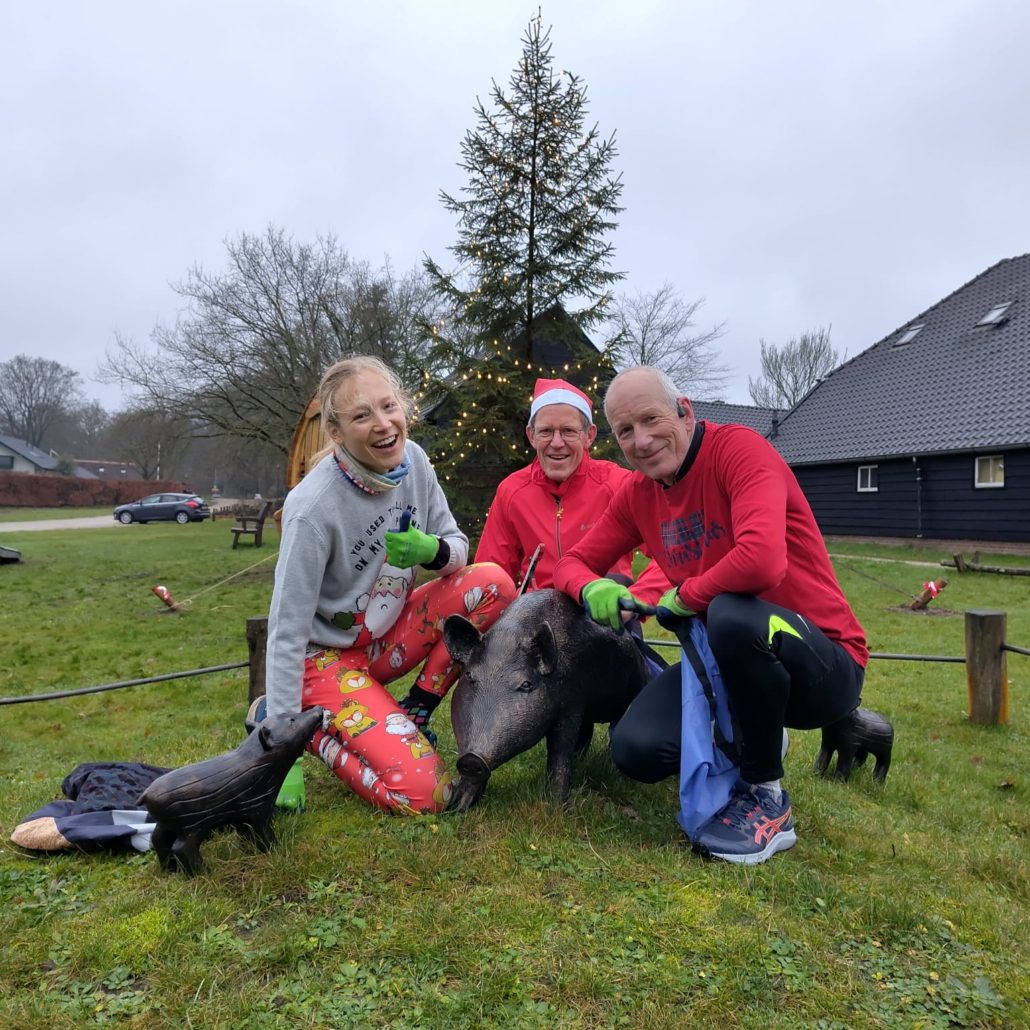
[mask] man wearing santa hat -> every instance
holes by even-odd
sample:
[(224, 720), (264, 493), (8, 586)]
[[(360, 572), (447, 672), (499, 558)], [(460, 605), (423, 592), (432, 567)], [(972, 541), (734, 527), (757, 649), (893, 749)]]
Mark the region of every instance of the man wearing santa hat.
[[(525, 590), (552, 588), (554, 567), (559, 559), (585, 535), (603, 513), (611, 497), (633, 473), (615, 463), (590, 457), (589, 448), (597, 434), (589, 396), (565, 379), (537, 379), (525, 433), (537, 455), (531, 464), (505, 478), (499, 485), (489, 511), (474, 561), (496, 563), (520, 584), (539, 545), (543, 546)], [(633, 596), (653, 604), (671, 586), (653, 561), (634, 586)], [(609, 572), (626, 584), (632, 582), (632, 550), (621, 556)]]

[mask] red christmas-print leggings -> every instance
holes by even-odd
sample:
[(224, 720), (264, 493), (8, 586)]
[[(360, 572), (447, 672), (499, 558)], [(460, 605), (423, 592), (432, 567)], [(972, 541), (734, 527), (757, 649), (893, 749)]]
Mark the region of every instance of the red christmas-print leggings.
[(516, 591), (509, 575), (493, 562), (467, 566), (453, 575), (428, 582), (412, 591), (399, 618), (385, 635), (368, 646), (345, 650), (327, 649), (309, 656), (305, 662), (301, 702), (306, 709), (318, 704), (334, 714), (326, 730), (317, 730), (308, 746), (353, 791), (378, 808), (410, 814), (431, 813), (442, 811), (451, 793), (451, 777), (437, 753), (384, 686), (426, 660), (414, 684), (443, 698), (459, 674), (443, 642), (442, 627), (447, 615), (462, 614), (484, 633), (513, 599)]

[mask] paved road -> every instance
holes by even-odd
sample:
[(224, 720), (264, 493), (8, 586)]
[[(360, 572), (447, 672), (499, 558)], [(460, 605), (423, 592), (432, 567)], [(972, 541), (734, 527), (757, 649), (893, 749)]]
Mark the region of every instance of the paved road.
[(75, 518), (44, 520), (21, 522), (0, 522), (0, 538), (7, 533), (59, 529), (75, 529), (105, 526), (119, 526), (111, 514)]
[[(97, 515), (59, 519), (18, 522), (0, 522), (0, 537), (8, 533), (57, 529), (61, 530), (86, 528), (120, 526), (114, 519), (112, 514)], [(225, 499), (217, 501), (217, 507), (237, 505), (238, 501), (231, 499)]]

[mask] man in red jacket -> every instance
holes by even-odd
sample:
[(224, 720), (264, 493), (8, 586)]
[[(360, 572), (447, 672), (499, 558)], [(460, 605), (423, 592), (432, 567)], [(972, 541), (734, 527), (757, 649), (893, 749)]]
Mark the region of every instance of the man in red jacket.
[[(530, 560), (540, 543), (544, 545), (526, 590), (554, 587), (553, 572), (558, 559), (593, 527), (618, 487), (631, 478), (632, 472), (612, 462), (590, 457), (589, 448), (597, 435), (590, 398), (566, 380), (537, 379), (526, 434), (537, 455), (531, 464), (505, 478), (497, 488), (475, 556), (475, 562), (495, 562), (519, 584), (525, 577)], [(652, 604), (671, 586), (653, 561), (634, 587), (634, 594)], [(602, 574), (614, 574), (627, 584), (633, 581), (632, 563), (634, 550), (632, 546), (612, 558)]]
[[(789, 797), (781, 787), (783, 726), (814, 729), (842, 719), (858, 705), (868, 653), (864, 633), (841, 591), (814, 516), (792, 472), (771, 444), (748, 427), (696, 421), (689, 401), (659, 369), (643, 366), (626, 370), (615, 377), (606, 395), (605, 412), (623, 452), (636, 473), (615, 496), (593, 530), (562, 559), (555, 571), (555, 585), (582, 602), (595, 621), (615, 627), (621, 618), (620, 600), (633, 600), (629, 590), (599, 576), (616, 556), (642, 543), (674, 585), (657, 603), (679, 617), (703, 617), (739, 731), (740, 779), (728, 804), (693, 837), (695, 851), (732, 862), (755, 864), (796, 843)], [(612, 760), (628, 775), (649, 783), (679, 772), (680, 734), (679, 667), (673, 667), (650, 681), (612, 732)]]

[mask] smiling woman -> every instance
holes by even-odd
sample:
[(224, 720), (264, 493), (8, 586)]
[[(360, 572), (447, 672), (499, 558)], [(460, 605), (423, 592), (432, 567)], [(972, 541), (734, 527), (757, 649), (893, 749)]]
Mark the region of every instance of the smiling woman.
[(400, 466), (404, 460), (404, 448), (407, 438), (407, 397), (395, 376), (359, 359), (353, 359), (354, 373), (342, 361), (333, 367), (341, 370), (334, 375), (327, 373), (319, 390), (323, 415), (329, 437), (346, 458), (377, 473), (385, 473)]
[[(318, 392), (322, 426), (333, 446), (288, 494), (283, 511), (282, 540), (269, 616), (266, 671), (268, 715), (286, 715), (318, 705), (332, 713), (330, 725), (315, 731), (309, 746), (341, 781), (366, 801), (389, 812), (440, 812), (450, 795), (450, 777), (424, 730), (430, 715), (458, 675), (440, 635), (444, 618), (459, 612), (485, 631), (515, 594), (510, 577), (492, 564), (465, 566), (469, 542), (457, 526), (426, 453), (407, 437), (408, 398), (392, 370), (375, 358), (359, 356), (334, 363), (324, 374)], [(423, 664), (407, 697), (398, 704), (384, 685)], [(415, 587), (417, 566), (440, 576)]]

